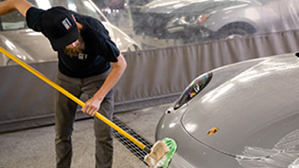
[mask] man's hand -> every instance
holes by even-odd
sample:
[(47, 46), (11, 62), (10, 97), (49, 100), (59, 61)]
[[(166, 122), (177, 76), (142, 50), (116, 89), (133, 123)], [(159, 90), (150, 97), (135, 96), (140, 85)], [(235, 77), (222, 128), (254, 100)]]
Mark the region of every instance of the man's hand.
[(87, 101), (86, 100), (85, 106), (81, 109), (83, 112), (92, 116), (94, 116), (99, 109), (100, 106), (102, 101), (95, 97), (92, 97), (92, 98)]

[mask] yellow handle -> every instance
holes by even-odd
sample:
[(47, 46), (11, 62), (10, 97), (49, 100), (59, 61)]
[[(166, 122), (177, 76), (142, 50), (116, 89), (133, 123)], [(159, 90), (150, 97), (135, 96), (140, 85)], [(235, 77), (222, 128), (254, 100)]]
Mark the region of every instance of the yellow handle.
[[(49, 79), (42, 74), (13, 55), (1, 47), (0, 48), (0, 52), (1, 52), (8, 57), (26, 69), (36, 76), (50, 85), (78, 104), (82, 107), (86, 106), (85, 105), (85, 103), (67, 91)], [(147, 147), (122, 129), (109, 120), (105, 117), (99, 113), (98, 112), (94, 115), (104, 122), (117, 131), (127, 138), (142, 149), (144, 149)]]

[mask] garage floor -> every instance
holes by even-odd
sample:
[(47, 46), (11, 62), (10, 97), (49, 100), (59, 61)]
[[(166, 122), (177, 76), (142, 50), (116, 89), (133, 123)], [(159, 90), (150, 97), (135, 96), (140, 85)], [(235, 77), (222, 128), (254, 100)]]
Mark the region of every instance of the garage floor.
[[(51, 168), (55, 167), (54, 138), (54, 126), (48, 126), (39, 128), (19, 131), (10, 133), (0, 134), (0, 168)], [(169, 104), (165, 104), (160, 106), (115, 114), (115, 123), (118, 122), (124, 126), (132, 132), (135, 132), (142, 139), (141, 143), (148, 143), (147, 146), (155, 143), (154, 135), (157, 122), (162, 115), (164, 111), (168, 108)], [(76, 121), (74, 126), (75, 128), (73, 134), (73, 155), (72, 168), (93, 168), (95, 164), (94, 153), (93, 119), (88, 119), (86, 120)], [(147, 168), (148, 166), (139, 157), (143, 157), (142, 150), (134, 148), (133, 153), (124, 146), (131, 148), (131, 145), (122, 138), (118, 138), (120, 141), (114, 138), (114, 155), (113, 168)], [(115, 132), (115, 137), (118, 137), (117, 132)]]

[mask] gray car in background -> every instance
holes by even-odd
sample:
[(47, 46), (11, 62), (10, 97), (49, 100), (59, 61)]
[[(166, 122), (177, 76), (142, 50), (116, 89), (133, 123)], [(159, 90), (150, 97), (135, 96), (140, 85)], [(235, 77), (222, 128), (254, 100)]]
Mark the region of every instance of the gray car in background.
[[(50, 61), (57, 61), (57, 55), (52, 49), (48, 39), (44, 37), (41, 33), (33, 31), (27, 27), (25, 19), (20, 13), (16, 12), (6, 15), (0, 17), (0, 46), (4, 48), (14, 55), (21, 59), (27, 63), (34, 63)], [(47, 9), (53, 6), (63, 6), (78, 13), (94, 17), (101, 21), (105, 27), (109, 32), (111, 38), (115, 43), (121, 52), (133, 52), (141, 49), (141, 47), (131, 38), (121, 30), (109, 22), (106, 18), (94, 3), (90, 0), (70, 0), (66, 1), (56, 0), (27, 0), (36, 6), (43, 9)], [(3, 54), (0, 54), (0, 66), (15, 65), (16, 63), (11, 60)]]
[[(141, 7), (139, 11), (140, 13), (139, 20), (134, 21), (134, 30), (136, 34), (146, 37), (152, 37), (160, 39), (175, 39), (173, 40), (183, 39), (184, 43), (198, 42), (221, 39), (227, 39), (246, 36), (256, 34), (263, 34), (294, 29), (299, 29), (299, 8), (297, 0), (156, 0)], [(142, 43), (146, 43), (145, 39)]]
[(293, 54), (285, 54), (283, 55), (266, 57), (244, 61), (215, 69), (199, 76), (191, 82), (183, 92), (176, 102), (170, 105), (164, 113), (157, 126), (156, 133), (156, 140), (162, 139), (166, 137), (172, 138), (176, 141), (178, 148), (170, 164), (169, 168), (280, 168), (297, 168), (299, 164), (299, 108), (298, 104), (299, 100), (299, 92), (298, 88), (299, 82), (298, 74), (299, 68), (299, 59)]

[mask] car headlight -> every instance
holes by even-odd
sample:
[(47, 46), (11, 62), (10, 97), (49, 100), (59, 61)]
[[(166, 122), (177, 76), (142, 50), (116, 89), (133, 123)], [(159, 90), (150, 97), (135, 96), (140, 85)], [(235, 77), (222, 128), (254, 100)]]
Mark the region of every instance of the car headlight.
[(188, 102), (193, 98), (200, 92), (204, 89), (204, 88), (210, 81), (212, 77), (212, 72), (210, 72), (205, 74), (204, 74), (200, 76), (193, 80), (183, 92), (179, 98), (176, 102), (174, 106), (174, 110), (178, 109), (179, 108)]
[(208, 19), (209, 15), (189, 15), (185, 16), (175, 17), (173, 18), (168, 22), (166, 27), (168, 27), (166, 28), (178, 26), (191, 25), (195, 25), (201, 23), (207, 19)]

